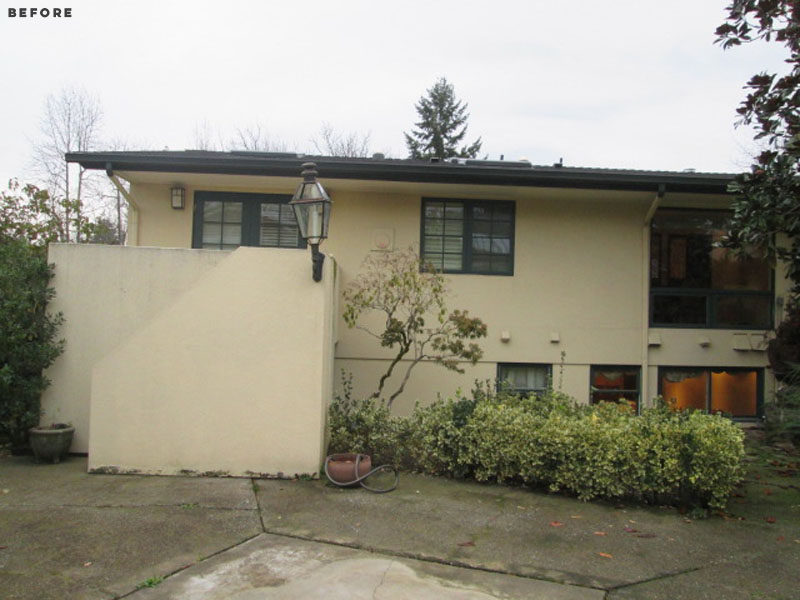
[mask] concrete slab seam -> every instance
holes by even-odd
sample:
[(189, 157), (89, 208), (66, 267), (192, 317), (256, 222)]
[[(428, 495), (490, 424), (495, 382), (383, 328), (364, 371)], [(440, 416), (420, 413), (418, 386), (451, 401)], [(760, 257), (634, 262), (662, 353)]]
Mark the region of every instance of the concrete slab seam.
[(707, 567), (692, 567), (690, 568), (673, 571), (657, 575), (653, 577), (633, 582), (621, 584), (609, 587), (606, 591), (610, 592), (617, 591), (626, 588), (631, 587), (682, 575), (702, 570)]
[(292, 534), (266, 529), (265, 533), (276, 536), (360, 550), (366, 551), (375, 554), (409, 559), (484, 572), (511, 576), (538, 581), (542, 581), (580, 588), (590, 589), (607, 592), (615, 588), (581, 584), (539, 575), (520, 574), (509, 570), (491, 568), (483, 566), (477, 566), (469, 563), (409, 552), (390, 550), (359, 544)]
[(263, 515), (258, 495), (258, 490), (259, 490), (257, 482), (255, 478), (251, 478), (251, 490), (254, 496), (256, 504), (256, 509), (258, 510), (259, 518), (261, 524), (262, 532), (266, 533), (266, 529), (263, 517)]
[[(214, 552), (191, 564), (184, 565), (164, 575), (163, 578), (165, 580), (191, 567), (206, 561), (235, 548), (252, 540), (263, 534), (259, 533)], [(113, 596), (114, 600), (125, 598), (141, 590), (137, 587), (132, 590), (119, 596)]]

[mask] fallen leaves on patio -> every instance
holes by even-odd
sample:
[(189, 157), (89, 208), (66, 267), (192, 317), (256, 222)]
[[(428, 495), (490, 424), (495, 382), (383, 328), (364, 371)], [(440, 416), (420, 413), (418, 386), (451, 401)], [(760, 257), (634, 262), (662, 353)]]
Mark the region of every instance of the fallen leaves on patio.
[(548, 524), (552, 527), (560, 527), (564, 525), (564, 523), (559, 521), (552, 521)]
[(776, 518), (772, 516), (768, 516), (770, 517), (766, 517), (765, 520), (766, 522), (772, 524), (776, 522)]
[(605, 536), (608, 534), (604, 531), (596, 531), (592, 533), (597, 536)]
[(600, 552), (597, 553), (597, 554), (602, 557), (610, 559), (614, 558), (613, 557), (613, 555), (608, 553)]
[(463, 547), (474, 547), (475, 545), (476, 544), (472, 541), (467, 541), (465, 542), (461, 542), (457, 544), (458, 546)]
[(638, 530), (634, 528), (629, 527), (625, 527), (624, 530), (625, 532), (630, 533), (638, 533)]

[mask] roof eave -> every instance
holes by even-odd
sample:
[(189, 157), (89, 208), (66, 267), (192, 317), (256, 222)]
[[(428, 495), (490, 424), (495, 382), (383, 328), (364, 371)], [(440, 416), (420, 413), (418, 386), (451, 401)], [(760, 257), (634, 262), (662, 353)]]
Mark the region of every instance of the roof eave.
[(213, 153), (172, 154), (160, 153), (89, 152), (67, 154), (66, 159), (88, 169), (105, 169), (110, 165), (113, 170), (125, 171), (226, 174), (249, 176), (299, 177), (302, 163), (310, 159), (315, 161), (323, 178), (398, 181), (404, 182), (571, 188), (633, 191), (657, 191), (662, 184), (670, 192), (725, 194), (733, 176), (725, 174), (625, 172), (551, 167), (511, 168), (492, 166), (480, 166), (446, 163), (426, 163), (363, 159), (340, 159), (294, 156), (271, 157)]

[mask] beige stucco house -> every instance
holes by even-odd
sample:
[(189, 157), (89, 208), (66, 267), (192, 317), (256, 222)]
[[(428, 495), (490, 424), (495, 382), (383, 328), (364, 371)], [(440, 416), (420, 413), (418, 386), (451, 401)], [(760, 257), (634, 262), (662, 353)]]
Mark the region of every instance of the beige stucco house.
[[(460, 375), (433, 365), (420, 365), (394, 406), (403, 414), (415, 404), (470, 388), (474, 380), (502, 378), (526, 392), (553, 384), (584, 403), (623, 397), (642, 407), (661, 394), (681, 405), (726, 412), (741, 420), (759, 419), (774, 383), (766, 363), (765, 338), (781, 319), (787, 281), (758, 260), (737, 261), (715, 246), (730, 202), (727, 174), (643, 171), (534, 166), (527, 162), (466, 160), (428, 161), (310, 157), (276, 153), (169, 151), (80, 153), (66, 157), (85, 168), (101, 170), (123, 187), (130, 206), (127, 247), (52, 246), (58, 307), (66, 315), (67, 350), (49, 373), (54, 382), (44, 399), (45, 419), (72, 420), (78, 431), (73, 451), (88, 452), (90, 469), (169, 473), (200, 472), (290, 474), (316, 471), (324, 452), (325, 410), (342, 370), (353, 372), (356, 395), (372, 392), (388, 356), (367, 334), (344, 327), (338, 306), (339, 295), (369, 253), (412, 246), (449, 276), (452, 308), (465, 308), (488, 323), (483, 359)], [(316, 161), (320, 180), (333, 200), (330, 235), (320, 248), (328, 257), (321, 283), (310, 279), (311, 263), (287, 203), (299, 181), (302, 162)], [(183, 208), (172, 207), (171, 189), (185, 189)]]

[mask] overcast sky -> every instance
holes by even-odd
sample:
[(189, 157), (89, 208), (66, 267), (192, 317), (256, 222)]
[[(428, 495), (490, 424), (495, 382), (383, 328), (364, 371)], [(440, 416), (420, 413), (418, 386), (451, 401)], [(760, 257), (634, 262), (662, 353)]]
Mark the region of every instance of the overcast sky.
[[(99, 98), (104, 112), (103, 132), (106, 140), (119, 139), (136, 148), (180, 150), (195, 147), (195, 129), (205, 122), (227, 141), (240, 128), (260, 123), (273, 137), (303, 152), (324, 121), (338, 131), (370, 134), (370, 150), (405, 158), (404, 132), (414, 126), (416, 101), (442, 75), (454, 84), (457, 96), (470, 106), (468, 141), (480, 136), (488, 158), (528, 159), (537, 164), (550, 164), (563, 157), (565, 165), (669, 170), (742, 171), (753, 148), (751, 133), (734, 128), (736, 107), (743, 97), (742, 86), (755, 71), (782, 69), (783, 48), (764, 44), (726, 51), (714, 44), (714, 29), (723, 21), (728, 0), (684, 0), (458, 1), (349, 2), (341, 0), (289, 2), (230, 0), (220, 1), (62, 0), (58, 3), (5, 2), (0, 21), (0, 108), (0, 182), (14, 176), (28, 179), (31, 150), (46, 97), (66, 86), (81, 86)], [(8, 6), (70, 6), (71, 19), (8, 18)]]

